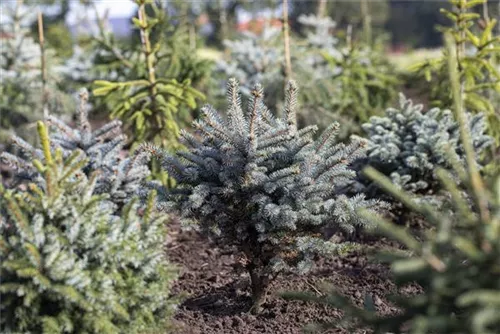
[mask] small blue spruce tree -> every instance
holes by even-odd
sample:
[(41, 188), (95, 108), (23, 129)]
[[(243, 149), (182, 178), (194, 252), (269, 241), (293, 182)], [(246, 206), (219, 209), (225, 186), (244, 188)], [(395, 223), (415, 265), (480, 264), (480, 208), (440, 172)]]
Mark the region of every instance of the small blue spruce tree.
[(265, 299), (267, 289), (271, 281), (282, 271), (307, 272), (311, 267), (313, 254), (334, 254), (346, 252), (352, 245), (332, 242), (321, 237), (322, 229), (331, 224), (352, 231), (355, 226), (363, 226), (368, 222), (356, 215), (356, 210), (361, 207), (379, 209), (385, 206), (376, 200), (365, 200), (364, 195), (348, 197), (339, 193), (338, 189), (346, 185), (356, 174), (348, 167), (352, 161), (363, 156), (365, 142), (357, 139), (348, 145), (334, 143), (339, 124), (333, 124), (316, 140), (312, 139), (317, 126), (298, 129), (296, 121), (297, 88), (293, 82), (288, 83), (283, 118), (275, 118), (263, 103), (264, 95), (260, 86), (255, 86), (246, 114), (241, 107), (238, 83), (232, 78), (228, 84), (228, 120), (223, 120), (211, 106), (205, 106), (202, 110), (203, 118), (194, 122), (194, 127), (201, 135), (201, 139), (184, 131), (182, 138), (188, 150), (178, 152), (177, 157), (150, 145), (145, 145), (141, 148), (159, 159), (163, 167), (177, 181), (178, 187), (169, 191), (155, 184), (149, 184), (158, 191), (158, 204), (162, 210), (178, 209), (183, 217), (197, 220), (202, 231), (221, 246), (232, 246), (242, 254), (251, 279), (253, 298), (253, 311), (258, 312)]
[[(145, 154), (135, 154), (125, 158), (122, 154), (123, 148), (127, 141), (127, 137), (122, 133), (120, 120), (112, 121), (93, 131), (88, 118), (87, 102), (88, 94), (83, 89), (80, 94), (80, 104), (77, 115), (78, 119), (76, 128), (72, 128), (54, 116), (49, 116), (47, 120), (51, 130), (50, 137), (53, 152), (59, 147), (62, 151), (65, 158), (69, 157), (75, 150), (80, 149), (88, 160), (87, 164), (81, 168), (88, 177), (94, 172), (99, 172), (94, 189), (95, 194), (109, 194), (111, 200), (115, 205), (115, 210), (119, 211), (132, 196), (136, 195), (142, 182), (150, 173), (148, 167), (144, 165)], [(44, 181), (43, 176), (33, 164), (31, 159), (44, 159), (43, 152), (15, 135), (12, 139), (14, 145), (19, 149), (19, 156), (4, 152), (0, 156), (5, 163), (14, 168), (14, 183), (36, 182), (39, 186)]]
[[(426, 197), (430, 200), (438, 200), (438, 196), (442, 186), (435, 174), (438, 167), (451, 169), (453, 162), (465, 165), (465, 156), (463, 146), (460, 142), (458, 125), (451, 111), (434, 108), (424, 113), (422, 105), (415, 105), (401, 94), (400, 99), (400, 107), (388, 109), (383, 117), (373, 116), (368, 123), (363, 124), (363, 128), (367, 134), (368, 143), (367, 148), (367, 157), (356, 163), (360, 168), (370, 165), (392, 179), (395, 185), (406, 191)], [(471, 134), (476, 160), (478, 166), (481, 152), (487, 147), (493, 143), (493, 139), (485, 134), (486, 128), (486, 120), (483, 114), (471, 115), (467, 114), (467, 125)], [(376, 183), (363, 177), (362, 186), (370, 197), (380, 197), (382, 193)]]

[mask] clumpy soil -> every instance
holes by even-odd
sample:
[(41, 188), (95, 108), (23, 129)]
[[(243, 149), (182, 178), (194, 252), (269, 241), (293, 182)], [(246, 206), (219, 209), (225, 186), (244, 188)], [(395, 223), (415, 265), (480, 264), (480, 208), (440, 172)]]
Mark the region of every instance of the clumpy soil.
[[(280, 297), (279, 293), (286, 291), (308, 291), (318, 295), (323, 294), (325, 285), (347, 297), (358, 306), (362, 307), (366, 296), (370, 296), (378, 312), (384, 315), (396, 313), (397, 309), (386, 300), (385, 295), (398, 293), (397, 289), (390, 279), (389, 269), (384, 265), (374, 263), (359, 251), (344, 257), (329, 259), (318, 259), (314, 270), (305, 276), (281, 275), (271, 284), (269, 296), (260, 315), (254, 316), (248, 312), (251, 306), (248, 275), (243, 271), (234, 270), (239, 267), (237, 256), (216, 248), (194, 231), (181, 231), (177, 223), (172, 223), (170, 230), (170, 237), (167, 247), (170, 260), (180, 268), (180, 277), (173, 290), (174, 294), (184, 295), (183, 301), (179, 307), (175, 316), (175, 333), (184, 334), (274, 333), (278, 334), (301, 333), (307, 324), (339, 321), (343, 317), (340, 310), (322, 305), (303, 302), (286, 300)], [(399, 246), (384, 239), (372, 239), (362, 241), (374, 248), (391, 248)], [(352, 330), (341, 327), (321, 333), (352, 333)], [(410, 286), (399, 293), (411, 294), (418, 293), (418, 287)]]

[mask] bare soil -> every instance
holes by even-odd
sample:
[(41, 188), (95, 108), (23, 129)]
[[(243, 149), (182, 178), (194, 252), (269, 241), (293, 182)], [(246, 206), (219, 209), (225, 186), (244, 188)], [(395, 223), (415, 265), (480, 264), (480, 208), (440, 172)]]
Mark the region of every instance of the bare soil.
[[(290, 275), (281, 275), (272, 284), (267, 301), (263, 306), (263, 311), (257, 316), (250, 314), (251, 301), (248, 274), (234, 269), (238, 266), (237, 256), (222, 251), (216, 248), (196, 232), (190, 231), (182, 231), (175, 222), (171, 227), (168, 248), (170, 260), (180, 267), (180, 277), (173, 290), (174, 294), (184, 295), (184, 299), (175, 316), (176, 332), (180, 334), (279, 333), (301, 333), (307, 324), (315, 323), (334, 322), (343, 318), (340, 310), (323, 305), (282, 299), (280, 293), (286, 291), (308, 291), (319, 295), (323, 294), (325, 285), (347, 297), (361, 308), (367, 295), (371, 297), (378, 312), (383, 315), (394, 314), (398, 310), (386, 300), (386, 295), (399, 292), (390, 279), (390, 272), (387, 266), (369, 261), (368, 256), (358, 251), (347, 256), (328, 259), (319, 258), (313, 271), (304, 276)], [(362, 242), (376, 248), (391, 248), (399, 246), (382, 238), (370, 238)], [(341, 327), (322, 333), (353, 333)], [(418, 287), (407, 287), (403, 293), (418, 293)]]

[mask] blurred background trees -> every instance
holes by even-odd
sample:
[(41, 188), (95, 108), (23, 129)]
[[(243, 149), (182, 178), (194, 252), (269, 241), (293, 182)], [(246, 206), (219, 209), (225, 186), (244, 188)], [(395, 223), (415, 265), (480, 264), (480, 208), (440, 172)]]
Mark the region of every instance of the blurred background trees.
[[(141, 28), (137, 1), (117, 0), (111, 5), (107, 1), (78, 0), (17, 0), (3, 3), (1, 20), (2, 70), (6, 73), (31, 73), (29, 85), (13, 80), (2, 82), (1, 117), (2, 131), (14, 129), (23, 123), (32, 124), (41, 117), (40, 107), (24, 105), (39, 98), (43, 68), (48, 69), (45, 86), (52, 88), (57, 101), (66, 101), (81, 88), (98, 91), (89, 98), (92, 121), (118, 117), (124, 120), (129, 138), (162, 141), (170, 135), (145, 129), (143, 122), (158, 123), (159, 113), (150, 112), (149, 97), (140, 95), (147, 89), (152, 93), (159, 87), (155, 82), (165, 80), (177, 87), (179, 93), (169, 87), (164, 106), (165, 119), (172, 118), (181, 127), (198, 116), (199, 108), (206, 99), (220, 109), (221, 94), (229, 77), (236, 77), (242, 84), (242, 89), (258, 80), (274, 92), (267, 97), (280, 102), (286, 80), (283, 23), (283, 0), (252, 1), (248, 0), (163, 1), (143, 0), (150, 27)], [(397, 103), (397, 92), (401, 92), (418, 102), (431, 106), (437, 100), (445, 103), (439, 107), (447, 108), (449, 101), (445, 79), (429, 86), (429, 75), (422, 71), (413, 72), (408, 69), (419, 62), (442, 63), (442, 32), (436, 27), (453, 28), (454, 24), (440, 9), (453, 10), (451, 1), (355, 0), (351, 1), (331, 0), (288, 0), (293, 77), (300, 82), (300, 100), (304, 108), (299, 120), (303, 125), (328, 123), (335, 119), (344, 124), (339, 136), (346, 139), (351, 134), (363, 134), (360, 124)], [(491, 0), (487, 5), (479, 4), (470, 8), (468, 12), (479, 14), (470, 33), (480, 37), (499, 12), (500, 1)], [(37, 11), (42, 13), (45, 42), (45, 64), (40, 61)], [(15, 69), (13, 64), (19, 64), (16, 54), (28, 55), (31, 51), (34, 55), (33, 66)], [(498, 59), (496, 43), (487, 55), (488, 71), (493, 74)], [(30, 14), (23, 22), (16, 25), (8, 16), (17, 7)], [(483, 97), (496, 102), (496, 79), (488, 82), (494, 88)], [(24, 30), (22, 42), (14, 43), (13, 29)], [(146, 51), (143, 31), (148, 31), (150, 50)], [(481, 73), (477, 73), (474, 87), (482, 87)], [(71, 114), (64, 105), (51, 111)], [(282, 107), (272, 101), (267, 101), (274, 112)], [(489, 111), (492, 119), (498, 114), (493, 103)], [(431, 70), (432, 78), (439, 78), (439, 70)], [(130, 89), (125, 95), (122, 90), (125, 81)], [(178, 128), (172, 125), (171, 135), (177, 136)], [(23, 92), (30, 87), (35, 87), (34, 92)], [(494, 33), (498, 32), (498, 25), (493, 25)], [(153, 82), (150, 73), (153, 69), (155, 73)], [(0, 144), (4, 143), (7, 136), (3, 135)], [(273, 39), (268, 38), (274, 29)]]

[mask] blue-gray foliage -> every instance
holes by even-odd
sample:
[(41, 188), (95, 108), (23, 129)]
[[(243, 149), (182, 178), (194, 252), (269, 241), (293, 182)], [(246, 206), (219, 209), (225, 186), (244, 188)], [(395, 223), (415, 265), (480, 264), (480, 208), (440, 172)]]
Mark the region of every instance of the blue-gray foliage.
[[(144, 180), (151, 173), (143, 161), (148, 157), (144, 154), (133, 154), (127, 157), (123, 149), (127, 141), (126, 135), (122, 133), (121, 122), (117, 120), (110, 122), (93, 131), (88, 118), (87, 100), (88, 94), (84, 89), (80, 95), (80, 104), (77, 114), (78, 118), (76, 128), (72, 128), (51, 114), (46, 121), (50, 127), (50, 139), (53, 150), (61, 147), (64, 157), (68, 157), (77, 149), (82, 150), (88, 162), (81, 170), (88, 176), (95, 172), (99, 172), (94, 190), (95, 194), (109, 194), (111, 200), (115, 206), (115, 210), (119, 211), (130, 198), (138, 193), (139, 187)], [(38, 184), (43, 184), (43, 178), (32, 163), (32, 159), (43, 159), (42, 150), (33, 146), (17, 136), (12, 136), (13, 145), (18, 148), (18, 155), (3, 152), (0, 156), (3, 162), (12, 167), (14, 174), (14, 183), (34, 182)]]
[[(414, 105), (412, 101), (400, 94), (400, 107), (396, 109), (392, 108), (387, 110), (384, 116), (380, 117), (376, 116), (370, 118), (370, 122), (364, 124), (363, 128), (367, 134), (368, 144), (366, 158), (356, 163), (360, 166), (370, 165), (391, 178), (394, 184), (409, 192), (424, 195), (435, 195), (441, 188), (435, 173), (438, 167), (450, 169), (455, 164), (465, 165), (465, 157), (463, 148), (460, 142), (458, 125), (451, 111), (434, 108), (423, 113), (423, 105)], [(468, 114), (469, 130), (471, 134), (478, 164), (481, 152), (487, 147), (493, 143), (493, 139), (485, 134), (486, 120), (483, 114), (472, 115)], [(372, 196), (379, 194), (377, 188), (371, 181), (363, 180), (365, 190)]]
[(194, 127), (201, 138), (183, 131), (182, 139), (188, 151), (178, 151), (177, 157), (150, 145), (145, 145), (141, 148), (159, 159), (163, 167), (177, 182), (177, 189), (167, 190), (155, 184), (149, 184), (158, 191), (158, 206), (164, 210), (178, 209), (183, 217), (197, 220), (202, 231), (220, 245), (234, 247), (244, 255), (253, 281), (255, 277), (270, 277), (284, 270), (306, 272), (311, 266), (313, 253), (334, 254), (348, 250), (352, 245), (337, 243), (324, 239), (321, 234), (323, 228), (331, 225), (351, 231), (357, 226), (366, 226), (368, 221), (359, 217), (356, 212), (361, 207), (378, 210), (385, 205), (376, 200), (366, 200), (363, 194), (349, 197), (338, 192), (357, 174), (349, 168), (351, 162), (363, 156), (365, 143), (361, 138), (349, 144), (336, 144), (335, 138), (339, 125), (335, 122), (316, 140), (312, 139), (317, 126), (298, 129), (296, 119), (297, 88), (293, 82), (288, 84), (283, 118), (275, 118), (263, 102), (264, 94), (259, 84), (253, 89), (247, 113), (242, 110), (237, 80), (231, 79), (228, 85), (228, 120), (223, 119), (210, 105), (202, 109), (202, 118), (194, 122)]
[(302, 15), (298, 17), (298, 22), (309, 29), (306, 32), (306, 45), (301, 51), (307, 55), (302, 57), (305, 62), (315, 70), (314, 74), (321, 78), (336, 76), (341, 71), (340, 67), (332, 70), (328, 65), (321, 53), (325, 53), (333, 57), (339, 58), (342, 56), (339, 47), (339, 40), (331, 34), (330, 30), (335, 28), (338, 25), (329, 17), (318, 17), (312, 14), (307, 15)]
[[(218, 61), (216, 70), (222, 74), (224, 78), (236, 78), (240, 84), (241, 93), (246, 97), (250, 97), (253, 87), (258, 83), (263, 85), (268, 88), (270, 95), (273, 99), (273, 104), (283, 96), (282, 92), (284, 85), (284, 76), (282, 68), (282, 64), (284, 60), (284, 54), (283, 49), (279, 45), (279, 41), (280, 29), (273, 27), (266, 26), (260, 36), (249, 32), (244, 34), (239, 40), (227, 40), (223, 42), (229, 53), (229, 59)], [(226, 80), (224, 80), (220, 90), (222, 95), (225, 93)], [(278, 98), (274, 98), (274, 94), (278, 94)]]

